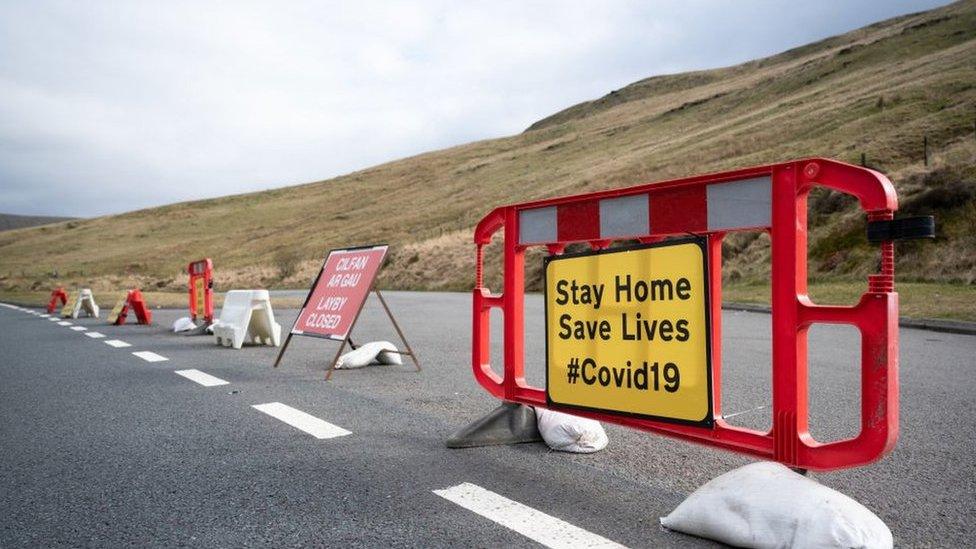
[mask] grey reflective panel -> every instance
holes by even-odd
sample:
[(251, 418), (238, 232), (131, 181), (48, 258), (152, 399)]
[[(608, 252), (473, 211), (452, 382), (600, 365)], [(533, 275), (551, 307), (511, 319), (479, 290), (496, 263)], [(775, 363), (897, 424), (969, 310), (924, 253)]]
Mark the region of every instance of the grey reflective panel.
[(771, 179), (768, 175), (755, 178), (725, 183), (707, 185), (707, 217), (709, 230), (755, 227), (768, 227), (771, 223)]
[(557, 239), (557, 214), (555, 206), (523, 210), (519, 212), (519, 244), (544, 243), (555, 242)]
[(604, 199), (599, 202), (600, 220), (600, 238), (624, 237), (645, 235), (649, 233), (649, 207), (647, 194), (641, 194), (616, 198)]

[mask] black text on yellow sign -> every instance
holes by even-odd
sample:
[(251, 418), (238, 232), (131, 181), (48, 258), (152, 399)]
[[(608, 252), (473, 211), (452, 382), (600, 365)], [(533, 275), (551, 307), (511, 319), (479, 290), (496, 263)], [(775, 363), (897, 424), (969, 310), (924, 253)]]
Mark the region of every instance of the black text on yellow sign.
[(546, 305), (547, 399), (551, 404), (712, 426), (708, 273), (704, 238), (692, 238), (612, 251), (550, 257), (545, 265)]

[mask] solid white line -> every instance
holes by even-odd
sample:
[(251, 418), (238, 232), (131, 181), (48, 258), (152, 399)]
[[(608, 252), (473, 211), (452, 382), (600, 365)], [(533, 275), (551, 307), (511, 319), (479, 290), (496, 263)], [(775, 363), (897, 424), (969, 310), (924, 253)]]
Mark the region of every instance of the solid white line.
[(83, 326), (74, 326), (70, 328), (70, 329), (74, 331), (87, 331), (87, 328)]
[(105, 337), (105, 335), (99, 332), (91, 331), (84, 333), (84, 335), (96, 339)]
[(174, 371), (176, 374), (180, 375), (205, 387), (219, 386), (228, 384), (229, 382), (195, 369)]
[(432, 491), (437, 495), (519, 533), (528, 538), (550, 548), (567, 548), (584, 547), (619, 548), (624, 546), (541, 512), (470, 483), (464, 483), (453, 487)]
[(57, 324), (61, 326), (70, 326), (74, 325), (70, 322), (66, 321), (61, 321), (57, 323)]
[(251, 407), (282, 421), (319, 439), (327, 439), (351, 434), (351, 432), (301, 411), (278, 402), (267, 403), (267, 404), (254, 405)]
[(148, 362), (154, 362), (167, 361), (168, 358), (157, 354), (150, 351), (139, 351), (137, 352), (133, 352), (132, 354)]
[(112, 347), (116, 348), (120, 348), (131, 347), (131, 344), (121, 340), (114, 339), (110, 340), (107, 340), (103, 342)]

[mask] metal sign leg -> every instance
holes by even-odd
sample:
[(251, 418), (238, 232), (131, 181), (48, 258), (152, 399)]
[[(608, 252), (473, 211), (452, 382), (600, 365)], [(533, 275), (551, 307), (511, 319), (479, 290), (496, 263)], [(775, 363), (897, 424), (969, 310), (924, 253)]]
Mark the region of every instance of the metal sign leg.
[(379, 290), (374, 288), (374, 292), (379, 299), (386, 313), (390, 319), (400, 339), (403, 343), (407, 351), (405, 354), (409, 355), (415, 366), (417, 372), (421, 371), (421, 366), (405, 337), (400, 327), (394, 317), (384, 298)]
[(350, 342), (350, 338), (348, 336), (343, 339), (341, 344), (338, 350), (335, 355), (333, 360), (330, 366), (326, 372), (325, 379), (326, 381), (330, 380), (332, 374), (334, 373), (336, 365), (346, 345)]

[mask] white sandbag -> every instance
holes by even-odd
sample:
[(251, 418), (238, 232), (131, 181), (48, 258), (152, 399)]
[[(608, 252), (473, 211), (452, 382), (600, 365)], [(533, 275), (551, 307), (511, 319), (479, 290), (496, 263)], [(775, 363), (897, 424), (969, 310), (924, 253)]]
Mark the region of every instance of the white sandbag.
[(535, 408), (538, 429), (543, 439), (549, 447), (555, 450), (576, 453), (592, 453), (601, 450), (607, 446), (608, 438), (601, 424), (597, 421), (542, 408)]
[(197, 328), (190, 317), (181, 317), (174, 321), (172, 327), (173, 332), (179, 332), (191, 330)]
[(883, 521), (862, 505), (847, 496), (794, 472), (782, 464), (771, 462), (760, 462), (741, 467), (715, 478), (694, 492), (669, 515), (661, 519), (661, 524), (666, 528), (740, 547), (761, 548), (891, 548), (893, 544), (892, 534)]
[(397, 347), (389, 341), (377, 341), (363, 344), (356, 349), (341, 355), (335, 367), (337, 369), (345, 369), (358, 368), (375, 363), (393, 365), (402, 365), (402, 358), (399, 353), (390, 351), (397, 351)]

